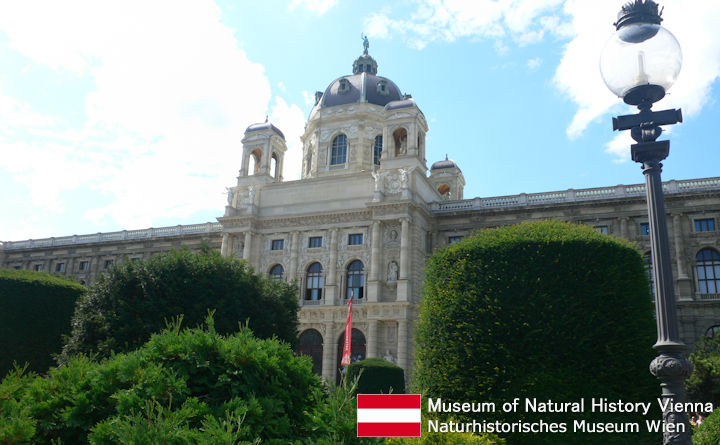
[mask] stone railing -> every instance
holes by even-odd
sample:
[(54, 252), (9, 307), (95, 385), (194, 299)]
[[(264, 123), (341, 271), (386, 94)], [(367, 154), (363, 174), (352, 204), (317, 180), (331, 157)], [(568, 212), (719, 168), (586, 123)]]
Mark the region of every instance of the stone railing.
[[(634, 185), (620, 185), (612, 187), (581, 189), (570, 189), (563, 191), (529, 194), (522, 193), (518, 195), (482, 198), (477, 198), (466, 200), (434, 202), (429, 205), (430, 210), (437, 213), (496, 208), (515, 207), (533, 205), (542, 205), (550, 203), (578, 202), (634, 196), (645, 196), (645, 184), (636, 184)], [(664, 192), (669, 195), (698, 190), (720, 190), (720, 177), (679, 181), (673, 180), (663, 183)]]
[(137, 230), (126, 230), (114, 232), (47, 238), (34, 240), (12, 241), (2, 242), (2, 250), (10, 250), (49, 247), (84, 244), (94, 243), (113, 242), (128, 240), (150, 239), (162, 237), (188, 235), (195, 234), (220, 232), (222, 227), (220, 223), (213, 222), (199, 224), (183, 225)]

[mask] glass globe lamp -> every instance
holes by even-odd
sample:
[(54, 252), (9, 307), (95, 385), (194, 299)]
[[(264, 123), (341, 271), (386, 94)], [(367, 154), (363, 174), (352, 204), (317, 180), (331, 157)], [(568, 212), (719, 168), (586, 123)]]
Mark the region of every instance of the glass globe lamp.
[(609, 89), (628, 104), (637, 105), (656, 102), (664, 97), (665, 93), (675, 82), (680, 72), (682, 61), (682, 54), (679, 43), (672, 33), (660, 25), (661, 18), (657, 10), (657, 4), (651, 1), (638, 0), (625, 6), (620, 13), (615, 32), (605, 44), (600, 59), (600, 69), (603, 80)]

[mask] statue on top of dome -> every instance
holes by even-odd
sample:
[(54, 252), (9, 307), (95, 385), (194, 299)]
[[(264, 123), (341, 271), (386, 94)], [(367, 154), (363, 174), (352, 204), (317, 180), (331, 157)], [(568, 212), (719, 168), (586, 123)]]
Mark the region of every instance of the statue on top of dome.
[(361, 37), (363, 41), (363, 44), (364, 50), (363, 54), (366, 55), (368, 54), (369, 46), (369, 41), (367, 36), (363, 33), (361, 33)]

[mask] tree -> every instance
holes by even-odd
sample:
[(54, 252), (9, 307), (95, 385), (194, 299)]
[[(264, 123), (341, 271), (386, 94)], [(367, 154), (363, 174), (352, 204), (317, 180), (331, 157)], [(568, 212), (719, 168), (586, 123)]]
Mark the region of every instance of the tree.
[(720, 336), (717, 335), (712, 338), (706, 337), (702, 338), (695, 346), (694, 350), (690, 356), (690, 360), (694, 367), (693, 372), (686, 382), (686, 387), (688, 399), (697, 402), (710, 402), (715, 406), (720, 406)]
[(70, 322), (76, 300), (86, 291), (85, 287), (73, 281), (46, 273), (21, 270), (0, 269), (0, 378), (13, 367), (13, 362), (17, 362), (20, 367), (28, 362), (28, 369), (40, 372), (46, 371), (54, 362), (52, 355), (59, 354), (63, 346), (62, 337), (70, 332)]
[[(629, 242), (600, 234), (588, 227), (557, 222), (546, 221), (486, 230), (434, 254), (429, 260), (416, 337), (417, 347), (415, 385), (429, 397), (458, 402), (495, 402), (498, 406), (515, 398), (571, 402), (598, 396), (613, 400), (654, 401), (658, 391), (654, 378), (648, 373), (648, 365), (652, 359), (655, 328), (649, 285), (641, 257)], [(507, 443), (604, 443), (652, 440), (641, 435), (606, 434), (581, 436), (569, 434), (534, 435), (512, 434)], [(483, 413), (486, 419), (530, 422), (540, 420), (572, 423), (573, 414), (533, 413), (521, 408), (521, 413)], [(591, 421), (645, 421), (641, 415), (591, 413)]]
[(272, 282), (254, 274), (243, 261), (231, 258), (224, 258), (217, 252), (193, 253), (187, 250), (177, 250), (151, 258), (147, 261), (125, 262), (111, 269), (98, 280), (78, 302), (73, 319), (72, 333), (63, 350), (61, 361), (76, 353), (96, 354), (100, 357), (108, 357), (111, 351), (122, 352), (137, 348), (165, 326), (166, 322), (181, 314), (189, 326), (199, 325), (210, 310), (214, 310), (215, 328), (221, 335), (237, 331), (239, 324), (247, 321), (248, 325), (259, 338), (275, 337), (292, 344), (296, 341), (297, 321), (297, 291), (294, 286), (284, 283)]

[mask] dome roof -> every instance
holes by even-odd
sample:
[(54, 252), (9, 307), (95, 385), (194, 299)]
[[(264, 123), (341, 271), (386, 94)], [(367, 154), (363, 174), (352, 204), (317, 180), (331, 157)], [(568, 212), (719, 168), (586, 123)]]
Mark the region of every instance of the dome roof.
[(354, 103), (365, 102), (381, 106), (384, 106), (390, 102), (401, 100), (402, 96), (400, 90), (395, 83), (386, 78), (365, 72), (341, 77), (332, 82), (325, 91), (320, 102), (320, 107), (329, 107)]
[(457, 168), (459, 171), (459, 168), (454, 160), (450, 159), (448, 159), (447, 154), (445, 160), (438, 161), (432, 164), (431, 169), (431, 170), (435, 170), (453, 168)]
[(273, 131), (277, 134), (284, 140), (284, 135), (281, 130), (271, 123), (266, 120), (266, 121), (262, 123), (258, 123), (248, 126), (245, 132), (246, 134), (254, 131), (258, 131), (262, 130), (269, 129)]

